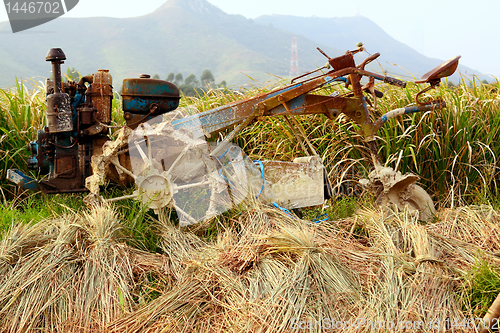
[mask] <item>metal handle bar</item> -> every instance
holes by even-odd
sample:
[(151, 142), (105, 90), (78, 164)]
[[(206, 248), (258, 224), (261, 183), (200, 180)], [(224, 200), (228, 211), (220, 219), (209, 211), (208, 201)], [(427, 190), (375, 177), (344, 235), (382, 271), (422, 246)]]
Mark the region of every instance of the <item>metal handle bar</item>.
[(380, 53), (376, 53), (372, 55), (371, 55), (365, 59), (364, 60), (361, 64), (357, 66), (358, 68), (362, 69), (366, 68), (364, 67), (371, 62), (376, 59), (380, 56)]
[(361, 69), (354, 67), (350, 67), (335, 71), (331, 71), (327, 73), (322, 75), (326, 78), (331, 77), (331, 78), (328, 82), (332, 81), (337, 78), (343, 76), (351, 74), (355, 74), (363, 76), (372, 77), (383, 82), (403, 88), (407, 87), (406, 86), (406, 82), (398, 79), (387, 76), (385, 76), (374, 73)]
[(436, 100), (438, 101), (433, 101), (426, 104), (407, 107), (395, 109), (388, 112), (381, 117), (376, 121), (375, 121), (373, 125), (374, 129), (374, 133), (376, 133), (388, 120), (404, 114), (408, 114), (427, 111), (438, 109), (446, 108), (446, 103), (441, 100)]

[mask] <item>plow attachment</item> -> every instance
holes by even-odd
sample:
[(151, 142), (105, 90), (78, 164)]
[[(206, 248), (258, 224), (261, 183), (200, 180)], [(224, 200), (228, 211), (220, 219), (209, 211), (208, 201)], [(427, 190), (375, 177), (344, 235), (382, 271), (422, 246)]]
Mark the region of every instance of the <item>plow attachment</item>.
[[(365, 66), (379, 57), (379, 53), (371, 54), (360, 64), (355, 64), (354, 55), (366, 51), (361, 43), (356, 49), (348, 51), (343, 55), (331, 58), (318, 49), (329, 60), (325, 66), (295, 78), (286, 86), (185, 117), (177, 117), (181, 93), (174, 84), (142, 74), (139, 78), (124, 79), (122, 89), (124, 126), (114, 134), (115, 140), (109, 140), (113, 93), (111, 75), (106, 69), (81, 78), (79, 82), (62, 82), (61, 66), (67, 58), (61, 49), (50, 49), (46, 58), (53, 66), (53, 80), (47, 78), (47, 126), (38, 131), (37, 140), (27, 144), (31, 155), (27, 166), (45, 176), (37, 181), (14, 169), (8, 171), (8, 179), (27, 189), (39, 189), (46, 193), (92, 192), (85, 200), (90, 204), (100, 200), (100, 186), (111, 180), (122, 184), (135, 183), (136, 189), (133, 194), (107, 200), (114, 201), (126, 198), (136, 198), (157, 212), (164, 209), (176, 209), (181, 225), (188, 225), (210, 218), (238, 205), (247, 198), (258, 197), (268, 203), (289, 209), (318, 205), (331, 196), (331, 192), (325, 169), (305, 130), (297, 124), (295, 116), (322, 115), (327, 119), (333, 119), (342, 114), (357, 125), (361, 136), (369, 147), (375, 169), (362, 183), (377, 195), (377, 204), (416, 211), (420, 219), (430, 221), (435, 211), (430, 196), (416, 183), (418, 176), (411, 174), (404, 175), (383, 165), (378, 155), (377, 132), (389, 119), (417, 112), (430, 111), (447, 107), (441, 98), (421, 100), (426, 92), (439, 85), (441, 79), (452, 74), (457, 68), (460, 55), (433, 69), (416, 82), (431, 85), (416, 94), (414, 105), (390, 111), (374, 122), (372, 111), (377, 109), (377, 98), (383, 97), (383, 92), (375, 90), (375, 79), (400, 88), (406, 88), (406, 82), (364, 70)], [(283, 117), (288, 124), (289, 137), (295, 137), (306, 156), (290, 162), (266, 161), (251, 161), (241, 149), (229, 143), (246, 127), (267, 117)], [(350, 92), (321, 95), (321, 88), (343, 83)], [(206, 141), (212, 134), (230, 130), (219, 143)], [(369, 81), (362, 86), (362, 77)]]
[(424, 221), (431, 221), (436, 211), (432, 200), (429, 194), (421, 187), (415, 183), (421, 178), (416, 175), (409, 173), (403, 174), (388, 167), (382, 167), (371, 172), (368, 179), (363, 179), (359, 182), (376, 195), (376, 204), (379, 205), (394, 208), (398, 211), (409, 210), (418, 214), (418, 219)]

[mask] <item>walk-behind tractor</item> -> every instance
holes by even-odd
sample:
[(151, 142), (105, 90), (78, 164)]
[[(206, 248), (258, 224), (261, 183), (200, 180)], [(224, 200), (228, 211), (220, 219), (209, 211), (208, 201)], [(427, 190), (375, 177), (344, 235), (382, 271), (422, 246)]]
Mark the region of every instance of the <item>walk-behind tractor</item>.
[[(369, 114), (377, 107), (377, 101), (383, 94), (375, 89), (375, 79), (404, 89), (406, 83), (397, 79), (366, 71), (365, 66), (378, 57), (379, 53), (369, 56), (360, 65), (355, 64), (354, 55), (365, 50), (360, 44), (357, 49), (332, 59), (319, 49), (328, 59), (327, 65), (292, 80), (291, 84), (282, 88), (200, 113), (185, 115), (177, 109), (180, 97), (179, 89), (171, 83), (151, 78), (147, 75), (124, 80), (122, 92), (124, 117), (127, 124), (114, 133), (115, 140), (109, 140), (113, 92), (111, 75), (105, 70), (101, 70), (76, 82), (61, 82), (61, 65), (66, 58), (61, 49), (51, 49), (45, 60), (52, 62), (53, 80), (46, 80), (47, 126), (38, 131), (37, 140), (27, 145), (32, 154), (27, 164), (45, 177), (35, 181), (18, 170), (9, 170), (7, 178), (24, 187), (50, 193), (91, 191), (85, 200), (90, 203), (103, 200), (99, 195), (100, 186), (110, 181), (126, 184), (134, 181), (136, 189), (132, 195), (109, 199), (111, 201), (135, 197), (156, 211), (166, 208), (176, 208), (181, 225), (196, 223), (221, 213), (252, 195), (283, 209), (291, 209), (321, 204), (331, 196), (331, 189), (324, 166), (308, 137), (297, 124), (296, 116), (322, 114), (332, 120), (342, 113), (357, 124), (370, 150), (374, 169), (362, 183), (377, 195), (377, 203), (417, 211), (422, 220), (430, 219), (435, 209), (430, 197), (421, 187), (415, 184), (419, 177), (413, 174), (404, 174), (383, 165), (380, 160), (376, 140), (377, 132), (387, 120), (401, 115), (444, 108), (446, 103), (439, 99), (420, 101), (420, 95), (440, 84), (440, 79), (453, 74), (457, 67), (459, 56), (433, 69), (416, 82), (431, 84), (415, 96), (415, 105), (390, 111), (377, 120)], [(242, 150), (230, 142), (243, 128), (266, 117), (285, 117), (306, 156), (297, 158), (292, 162), (268, 161), (250, 161)], [(340, 81), (351, 90), (345, 94), (319, 95), (311, 92)], [(208, 142), (208, 138), (221, 131), (228, 133), (222, 140)], [(371, 95), (371, 108), (364, 94)], [(365, 76), (366, 84), (360, 82)]]

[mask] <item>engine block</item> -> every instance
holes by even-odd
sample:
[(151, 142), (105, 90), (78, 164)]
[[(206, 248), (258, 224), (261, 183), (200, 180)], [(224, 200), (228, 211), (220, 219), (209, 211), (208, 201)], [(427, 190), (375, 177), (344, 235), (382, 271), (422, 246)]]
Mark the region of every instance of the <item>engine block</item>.
[[(62, 82), (61, 66), (67, 58), (60, 48), (49, 49), (46, 59), (52, 63), (53, 79), (46, 79), (47, 125), (42, 129), (38, 130), (37, 139), (27, 145), (32, 155), (28, 160), (28, 167), (45, 176), (37, 182), (39, 189), (46, 193), (58, 193), (87, 191), (84, 180), (92, 174), (91, 163), (92, 156), (101, 153), (104, 143), (108, 141), (109, 127), (112, 122), (112, 103), (114, 95), (111, 75), (108, 70), (99, 70), (92, 75), (84, 76), (77, 82)], [(137, 78), (123, 80), (123, 99), (124, 117), (128, 127), (132, 128), (159, 115), (169, 112), (177, 108), (180, 97), (179, 89), (174, 85), (166, 81), (152, 79), (144, 74)]]

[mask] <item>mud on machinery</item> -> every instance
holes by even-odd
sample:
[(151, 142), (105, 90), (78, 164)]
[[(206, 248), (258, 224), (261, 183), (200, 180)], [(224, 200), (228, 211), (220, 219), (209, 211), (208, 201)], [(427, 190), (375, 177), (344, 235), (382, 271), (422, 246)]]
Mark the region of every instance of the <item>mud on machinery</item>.
[[(342, 113), (359, 125), (360, 132), (369, 148), (374, 169), (361, 183), (375, 193), (379, 204), (392, 205), (417, 211), (421, 220), (429, 220), (435, 210), (430, 196), (419, 186), (414, 183), (420, 178), (413, 174), (404, 174), (384, 166), (379, 157), (376, 141), (377, 132), (387, 120), (401, 115), (444, 108), (446, 104), (441, 99), (419, 100), (423, 93), (439, 85), (440, 79), (453, 74), (458, 66), (458, 56), (433, 69), (416, 82), (431, 84), (415, 96), (415, 105), (390, 111), (377, 120), (372, 119), (368, 103), (375, 109), (381, 93), (375, 89), (375, 79), (404, 89), (406, 82), (367, 71), (364, 66), (379, 57), (379, 53), (369, 56), (359, 65), (355, 65), (354, 54), (365, 50), (360, 43), (358, 48), (335, 58), (330, 58), (318, 48), (328, 59), (327, 65), (292, 80), (290, 85), (210, 110), (186, 116), (177, 111), (180, 95), (178, 88), (169, 82), (153, 79), (147, 75), (123, 80), (123, 110), (126, 124), (115, 133), (116, 140), (109, 140), (113, 92), (111, 76), (106, 69), (82, 78), (79, 82), (61, 82), (61, 64), (67, 59), (61, 49), (50, 49), (45, 60), (52, 62), (53, 80), (46, 80), (47, 126), (39, 130), (37, 140), (27, 145), (32, 154), (27, 165), (45, 176), (37, 181), (14, 169), (8, 170), (7, 177), (24, 188), (51, 193), (90, 191), (87, 202), (99, 199), (99, 187), (110, 180), (123, 184), (135, 182), (137, 188), (132, 195), (109, 199), (111, 201), (134, 197), (158, 211), (166, 207), (176, 208), (181, 225), (188, 225), (219, 214), (245, 199), (249, 193), (277, 206), (289, 209), (321, 204), (331, 196), (331, 189), (321, 159), (294, 117), (311, 114), (323, 114), (332, 120)], [(231, 144), (232, 139), (244, 128), (253, 122), (278, 115), (285, 118), (306, 155), (291, 162), (266, 161), (252, 163), (240, 148)], [(350, 93), (326, 96), (311, 93), (317, 89), (340, 81), (350, 88)], [(235, 128), (219, 142), (207, 142), (205, 138), (231, 127)], [(362, 86), (361, 77), (367, 77), (368, 83)], [(365, 94), (372, 95), (372, 102), (365, 98)]]

